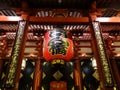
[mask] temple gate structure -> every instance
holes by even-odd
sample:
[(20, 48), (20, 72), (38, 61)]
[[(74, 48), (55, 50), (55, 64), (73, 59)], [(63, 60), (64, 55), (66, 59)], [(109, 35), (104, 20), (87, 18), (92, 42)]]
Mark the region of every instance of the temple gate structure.
[(37, 1), (31, 0), (12, 0), (10, 1), (0, 0), (1, 4), (0, 5), (0, 90), (120, 90), (120, 5), (120, 1), (112, 0), (104, 1), (106, 0), (83, 0), (65, 0), (67, 1), (61, 0), (35, 0)]

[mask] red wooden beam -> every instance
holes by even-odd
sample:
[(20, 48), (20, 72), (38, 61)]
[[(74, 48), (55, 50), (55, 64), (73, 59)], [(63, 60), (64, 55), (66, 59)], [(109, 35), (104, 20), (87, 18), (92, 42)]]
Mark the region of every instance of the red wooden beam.
[[(85, 23), (89, 23), (89, 21), (88, 17), (74, 18), (76, 17), (40, 17), (30, 16), (30, 17), (29, 21), (33, 23), (36, 23), (49, 24), (47, 23), (52, 24), (59, 24), (60, 23), (67, 24), (71, 23), (69, 24), (76, 24)], [(101, 23), (120, 23), (120, 18), (118, 17), (99, 17), (95, 19), (95, 21), (99, 21)], [(18, 22), (20, 20), (27, 19), (25, 17), (15, 16), (0, 16), (0, 22)]]
[(65, 17), (35, 17), (31, 16), (29, 21), (35, 23), (47, 23), (52, 24), (50, 23), (54, 24), (58, 23), (57, 24), (61, 23), (65, 24), (68, 23), (66, 24), (73, 23), (71, 24), (78, 23), (88, 23), (89, 21), (88, 17), (77, 18), (71, 17), (63, 18)]
[(99, 17), (98, 19), (97, 17), (95, 21), (99, 21), (101, 23), (120, 23), (120, 17)]
[(19, 22), (17, 21), (22, 20), (22, 18), (17, 16), (0, 16), (0, 22)]
[[(38, 17), (30, 16), (30, 17), (29, 21), (33, 23), (40, 23), (44, 24), (45, 23), (46, 24), (51, 23), (49, 24), (54, 23), (52, 24), (57, 23), (74, 23), (72, 24), (77, 23), (88, 23), (89, 22), (88, 17), (77, 18), (71, 17), (63, 18), (65, 17), (58, 17), (60, 18), (56, 17), (57, 18), (53, 17)], [(14, 16), (0, 16), (0, 22), (17, 22), (17, 21), (25, 19), (24, 17)]]

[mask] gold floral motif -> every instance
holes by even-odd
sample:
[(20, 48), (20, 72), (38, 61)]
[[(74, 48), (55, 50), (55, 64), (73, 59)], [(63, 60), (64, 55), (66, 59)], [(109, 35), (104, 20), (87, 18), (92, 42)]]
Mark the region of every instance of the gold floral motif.
[(18, 30), (16, 36), (16, 40), (14, 44), (14, 46), (11, 57), (11, 61), (8, 69), (8, 72), (6, 80), (6, 87), (13, 87), (15, 82), (14, 81), (16, 75), (17, 65), (19, 57), (19, 53), (20, 55), (22, 41), (24, 32), (24, 28), (26, 24), (26, 21), (20, 21), (19, 24)]
[(113, 85), (113, 81), (112, 76), (109, 65), (107, 56), (106, 55), (104, 46), (101, 33), (100, 34), (99, 22), (93, 22), (94, 31), (96, 38), (97, 45), (99, 52), (100, 57), (102, 65), (105, 82), (105, 85), (108, 86), (109, 86)]
[(65, 63), (64, 60), (60, 59), (55, 59), (50, 63), (55, 64), (64, 64)]

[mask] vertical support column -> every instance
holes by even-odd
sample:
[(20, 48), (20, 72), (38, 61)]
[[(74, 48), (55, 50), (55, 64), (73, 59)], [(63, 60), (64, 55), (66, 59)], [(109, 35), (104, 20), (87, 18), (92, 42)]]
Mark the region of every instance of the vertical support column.
[[(3, 63), (2, 57), (3, 55), (3, 47), (1, 45), (1, 49), (0, 60), (0, 76), (1, 76)], [(0, 43), (1, 43), (1, 42), (0, 41)]]
[(114, 73), (114, 77), (117, 85), (117, 89), (120, 90), (120, 74), (118, 70), (117, 64), (115, 59), (112, 58), (111, 61), (111, 63), (113, 71), (116, 71)]
[(97, 61), (99, 73), (101, 84), (101, 88), (104, 90), (113, 90), (114, 82), (113, 83), (113, 78), (110, 65), (107, 55), (105, 49), (104, 43), (102, 38), (101, 29), (100, 31), (100, 26), (99, 22), (96, 21), (94, 22), (91, 21), (91, 17), (90, 19), (91, 23), (90, 27), (91, 25), (92, 40), (93, 50), (95, 57)]
[(80, 64), (79, 60), (76, 60), (75, 65), (74, 72), (75, 84), (75, 90), (82, 90), (82, 79), (81, 76), (82, 78), (81, 74), (82, 76), (80, 68)]
[(28, 25), (28, 21), (24, 20), (20, 20), (22, 21), (19, 21), (18, 29), (16, 35), (15, 41), (13, 46), (12, 53), (11, 55), (9, 64), (7, 73), (6, 77), (5, 86), (7, 88), (12, 88), (8, 90), (18, 90), (19, 78), (21, 70), (21, 66), (22, 60), (24, 56), (24, 53), (25, 45), (27, 37)]
[[(75, 62), (74, 72), (75, 86), (75, 90), (82, 90), (82, 73), (80, 67), (80, 61), (77, 59), (79, 58), (77, 58)], [(77, 53), (78, 47), (77, 42), (75, 40), (74, 43), (75, 49), (74, 47), (75, 53), (75, 57), (78, 57), (78, 52)], [(75, 37), (76, 40), (79, 38)]]
[(92, 37), (93, 35), (92, 39), (91, 44), (94, 55), (94, 56), (96, 60), (97, 66), (98, 70), (97, 68), (98, 72), (100, 81), (100, 86), (101, 90), (103, 90), (104, 86), (103, 88), (103, 81), (104, 83), (102, 72), (102, 66), (101, 66), (98, 54), (97, 45), (95, 44), (96, 42), (94, 36), (95, 38), (93, 31), (91, 31), (92, 36), (91, 34)]
[(40, 86), (41, 80), (42, 71), (41, 68), (41, 61), (39, 56), (37, 61), (36, 59), (35, 69), (34, 78), (33, 90), (40, 90), (40, 88), (41, 84)]
[(38, 44), (38, 49), (37, 47), (38, 51), (38, 59), (36, 61), (35, 68), (34, 79), (33, 90), (40, 90), (41, 83), (42, 69), (41, 63), (42, 51), (42, 46), (43, 42), (41, 40)]
[(3, 61), (4, 56), (6, 55), (7, 47), (7, 40), (3, 38), (1, 49), (0, 62), (0, 76), (2, 73)]
[[(110, 63), (112, 67), (112, 70), (114, 73), (113, 72), (114, 76), (114, 77), (116, 84), (115, 88), (118, 88), (116, 89), (120, 90), (120, 76), (118, 68), (117, 63), (115, 59), (113, 51), (114, 51), (114, 50), (111, 45), (113, 44), (111, 43), (113, 43), (115, 38), (113, 37), (109, 37), (107, 43), (106, 42), (107, 46), (107, 52), (109, 56), (110, 60)], [(114, 71), (115, 71), (116, 72), (114, 72)]]
[(3, 61), (1, 57), (0, 58), (0, 77), (2, 72)]
[(1, 79), (2, 71), (3, 63), (2, 54), (0, 57), (0, 77)]

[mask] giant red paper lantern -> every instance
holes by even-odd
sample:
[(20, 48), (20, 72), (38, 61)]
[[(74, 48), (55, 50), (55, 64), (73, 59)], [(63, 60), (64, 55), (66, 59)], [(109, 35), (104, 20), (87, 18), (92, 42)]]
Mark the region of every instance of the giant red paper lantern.
[(46, 61), (52, 61), (57, 59), (60, 60), (60, 59), (65, 61), (69, 61), (73, 56), (73, 50), (74, 52), (73, 47), (73, 43), (71, 39), (68, 37), (70, 36), (69, 33), (66, 32), (66, 31), (59, 28), (56, 28), (50, 31), (46, 32), (44, 39), (43, 46), (43, 57), (44, 57)]

